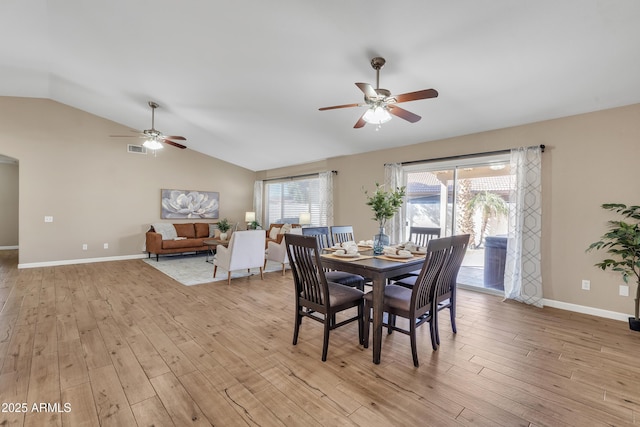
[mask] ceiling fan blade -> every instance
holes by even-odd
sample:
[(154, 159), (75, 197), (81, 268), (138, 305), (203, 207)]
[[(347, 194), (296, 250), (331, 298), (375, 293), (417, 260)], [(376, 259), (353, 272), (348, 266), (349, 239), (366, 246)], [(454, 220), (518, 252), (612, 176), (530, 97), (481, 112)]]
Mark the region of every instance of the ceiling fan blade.
[(186, 138), (181, 136), (163, 136), (163, 138), (167, 139), (171, 139), (176, 140), (186, 141)]
[(392, 96), (391, 98), (395, 98), (397, 104), (398, 103), (405, 102), (423, 99), (434, 98), (438, 96), (438, 92), (434, 89), (429, 89), (397, 95)]
[(340, 105), (328, 107), (324, 107), (318, 109), (321, 111), (343, 108), (356, 107), (360, 106), (360, 104), (343, 104), (345, 105)]
[(373, 98), (377, 97), (378, 95), (374, 89), (370, 84), (366, 83), (355, 83), (357, 87), (361, 89), (361, 90), (365, 95), (366, 97)]
[(364, 127), (366, 123), (364, 119), (363, 118), (366, 111), (365, 112), (359, 119), (354, 126), (354, 128), (360, 128)]
[(163, 139), (163, 142), (167, 144), (181, 149), (185, 149), (187, 148), (186, 146), (170, 140), (168, 139)]
[(388, 108), (389, 113), (408, 121), (412, 123), (419, 121), (421, 117), (415, 114), (394, 105), (390, 105), (386, 108)]

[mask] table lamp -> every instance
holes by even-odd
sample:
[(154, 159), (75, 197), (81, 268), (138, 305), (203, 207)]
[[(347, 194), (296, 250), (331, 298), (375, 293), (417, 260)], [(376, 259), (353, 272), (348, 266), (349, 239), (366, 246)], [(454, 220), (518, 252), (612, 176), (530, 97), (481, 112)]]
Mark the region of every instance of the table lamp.
[(310, 213), (306, 212), (307, 213), (301, 213), (299, 217), (299, 224), (302, 225), (308, 225), (312, 222), (311, 221)]
[(245, 222), (247, 222), (247, 229), (249, 229), (251, 228), (251, 224), (256, 221), (256, 216), (255, 212), (246, 212), (245, 215)]

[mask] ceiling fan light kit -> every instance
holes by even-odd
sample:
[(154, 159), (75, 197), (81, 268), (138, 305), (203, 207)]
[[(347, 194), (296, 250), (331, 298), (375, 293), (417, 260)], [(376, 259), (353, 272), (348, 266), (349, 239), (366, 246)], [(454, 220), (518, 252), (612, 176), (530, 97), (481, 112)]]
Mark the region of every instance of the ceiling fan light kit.
[(391, 120), (393, 114), (394, 115), (412, 123), (419, 121), (421, 117), (397, 106), (398, 103), (438, 97), (438, 92), (434, 89), (429, 89), (397, 95), (392, 95), (390, 91), (379, 87), (379, 74), (380, 70), (386, 63), (385, 59), (381, 57), (374, 57), (371, 61), (371, 65), (376, 71), (376, 86), (375, 90), (369, 83), (356, 83), (356, 85), (364, 94), (364, 103), (340, 105), (320, 108), (320, 111), (335, 109), (364, 106), (368, 107), (354, 126), (354, 128), (361, 128), (367, 123), (376, 125), (378, 130), (381, 124)]
[(128, 135), (110, 135), (113, 137), (133, 137), (146, 138), (142, 145), (146, 148), (155, 151), (163, 148), (163, 143), (171, 145), (181, 149), (187, 148), (186, 146), (172, 140), (186, 141), (186, 138), (181, 136), (171, 136), (165, 135), (161, 132), (155, 129), (155, 109), (159, 107), (158, 103), (151, 101), (147, 101), (152, 110), (152, 124), (150, 129), (143, 130), (142, 132), (138, 131), (133, 131), (139, 134), (138, 136)]

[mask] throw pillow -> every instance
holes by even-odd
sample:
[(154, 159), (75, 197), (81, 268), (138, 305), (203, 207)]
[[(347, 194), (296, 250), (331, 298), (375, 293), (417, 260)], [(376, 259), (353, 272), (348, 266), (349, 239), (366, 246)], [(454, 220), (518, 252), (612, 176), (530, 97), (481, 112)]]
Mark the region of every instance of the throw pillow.
[(217, 238), (216, 233), (217, 231), (219, 236), (219, 229), (217, 224), (208, 224), (209, 230), (209, 236), (207, 237), (213, 238)]
[(288, 233), (290, 232), (292, 228), (291, 224), (283, 224), (283, 226), (281, 228), (279, 233), (282, 234)]
[(280, 227), (272, 227), (269, 233), (269, 238), (273, 240), (276, 240), (279, 233), (281, 229)]
[(177, 236), (177, 231), (172, 223), (155, 223), (151, 225), (157, 233), (161, 234), (163, 240), (174, 240)]

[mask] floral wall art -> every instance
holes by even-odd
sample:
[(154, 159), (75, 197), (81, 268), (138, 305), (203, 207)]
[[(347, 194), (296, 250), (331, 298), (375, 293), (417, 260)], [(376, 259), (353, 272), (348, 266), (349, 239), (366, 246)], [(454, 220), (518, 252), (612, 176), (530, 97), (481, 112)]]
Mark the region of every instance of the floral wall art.
[(161, 219), (192, 218), (202, 218), (217, 219), (219, 216), (219, 192), (210, 192), (183, 190), (161, 189)]

